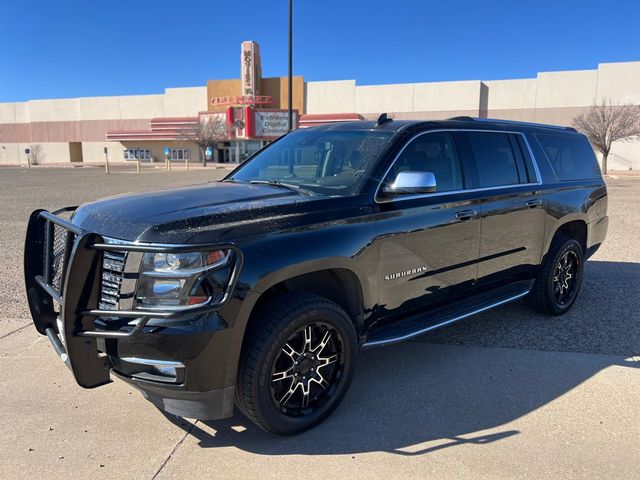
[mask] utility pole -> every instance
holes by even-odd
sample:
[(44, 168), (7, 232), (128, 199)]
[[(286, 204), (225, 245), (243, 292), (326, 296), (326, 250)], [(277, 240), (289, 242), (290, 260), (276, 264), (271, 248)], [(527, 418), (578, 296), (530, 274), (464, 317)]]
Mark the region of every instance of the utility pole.
[(288, 131), (291, 131), (293, 128), (293, 117), (292, 100), (293, 96), (292, 91), (292, 54), (293, 32), (293, 21), (292, 17), (293, 11), (293, 0), (289, 0), (289, 32), (288, 55)]

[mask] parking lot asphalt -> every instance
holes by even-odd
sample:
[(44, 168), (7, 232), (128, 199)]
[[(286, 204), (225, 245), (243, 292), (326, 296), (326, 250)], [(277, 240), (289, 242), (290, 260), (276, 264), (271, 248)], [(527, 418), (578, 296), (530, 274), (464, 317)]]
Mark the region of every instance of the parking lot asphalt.
[(640, 412), (636, 400), (640, 395), (640, 178), (608, 178), (610, 227), (606, 243), (587, 264), (583, 288), (575, 307), (564, 317), (548, 318), (534, 313), (521, 301), (468, 319), (405, 344), (363, 352), (355, 381), (343, 404), (327, 422), (310, 432), (291, 438), (272, 437), (255, 428), (239, 414), (220, 422), (197, 422), (164, 415), (120, 380), (95, 390), (80, 390), (44, 338), (31, 327), (22, 280), (22, 245), (27, 217), (34, 208), (55, 209), (108, 195), (218, 179), (225, 173), (219, 170), (176, 171), (148, 170), (138, 175), (131, 169), (107, 175), (97, 168), (38, 168), (29, 170), (1, 168), (0, 177), (0, 361), (0, 478), (212, 478), (300, 478), (321, 470), (323, 478), (579, 478), (640, 478)]

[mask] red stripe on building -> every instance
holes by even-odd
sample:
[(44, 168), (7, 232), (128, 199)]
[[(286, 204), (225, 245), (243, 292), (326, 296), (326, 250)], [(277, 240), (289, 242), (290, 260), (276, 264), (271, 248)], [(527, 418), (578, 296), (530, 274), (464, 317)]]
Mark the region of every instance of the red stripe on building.
[(301, 116), (299, 122), (300, 128), (304, 128), (308, 127), (334, 123), (365, 120), (362, 115), (355, 113), (336, 113), (334, 114), (305, 114)]

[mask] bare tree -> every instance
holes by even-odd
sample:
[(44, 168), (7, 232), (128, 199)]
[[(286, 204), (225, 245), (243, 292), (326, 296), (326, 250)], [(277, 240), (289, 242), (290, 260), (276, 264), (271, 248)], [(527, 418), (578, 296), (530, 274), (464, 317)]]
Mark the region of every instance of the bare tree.
[(29, 146), (30, 152), (29, 154), (30, 158), (29, 158), (31, 165), (38, 165), (43, 162), (47, 158), (40, 144), (33, 144)]
[(206, 160), (205, 151), (208, 146), (213, 148), (214, 144), (227, 140), (230, 132), (224, 116), (218, 115), (201, 115), (197, 121), (190, 125), (180, 129), (179, 134), (179, 139), (183, 141), (192, 142), (198, 145), (200, 153), (204, 166), (206, 166)]
[(586, 135), (592, 144), (603, 155), (602, 166), (603, 173), (607, 174), (607, 161), (613, 142), (618, 141), (628, 141), (640, 135), (640, 105), (625, 104), (621, 105), (613, 104), (609, 99), (605, 99), (600, 103), (593, 106), (586, 112), (575, 117), (573, 123), (577, 129)]

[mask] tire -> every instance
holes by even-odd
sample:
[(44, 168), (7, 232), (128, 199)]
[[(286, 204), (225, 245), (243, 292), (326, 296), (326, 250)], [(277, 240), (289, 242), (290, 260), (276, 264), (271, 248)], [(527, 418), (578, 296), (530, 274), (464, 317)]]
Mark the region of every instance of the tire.
[[(579, 242), (573, 239), (558, 235), (553, 241), (539, 272), (532, 290), (529, 296), (529, 302), (533, 309), (543, 314), (556, 316), (561, 315), (568, 311), (576, 300), (581, 287), (584, 262), (583, 250)], [(566, 268), (568, 258), (570, 267)]]
[(241, 356), (236, 387), (236, 403), (243, 414), (264, 430), (280, 435), (293, 435), (309, 429), (319, 424), (332, 413), (344, 397), (352, 379), (356, 364), (358, 347), (357, 337), (352, 321), (343, 309), (329, 300), (309, 293), (291, 292), (277, 297), (265, 304), (257, 313), (260, 317), (260, 323), (248, 332)]

